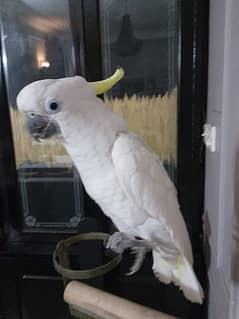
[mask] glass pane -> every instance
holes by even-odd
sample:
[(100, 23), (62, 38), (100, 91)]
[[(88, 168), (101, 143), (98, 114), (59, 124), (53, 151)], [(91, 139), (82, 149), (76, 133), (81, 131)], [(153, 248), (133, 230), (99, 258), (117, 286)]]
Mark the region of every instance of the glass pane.
[(4, 69), (6, 77), (15, 152), (15, 156), (23, 211), (23, 223), (25, 230), (34, 231), (71, 230), (77, 227), (82, 212), (81, 187), (79, 176), (74, 169), (71, 161), (62, 145), (54, 140), (46, 141), (39, 143), (32, 140), (28, 135), (24, 126), (24, 115), (16, 111), (16, 97), (19, 91), (27, 84), (33, 81), (48, 78), (56, 78), (74, 75), (74, 63), (72, 37), (70, 27), (68, 0), (52, 0), (48, 1), (28, 0), (3, 0), (2, 29), (1, 35), (4, 54)]
[(176, 178), (177, 154), (177, 89), (178, 67), (179, 39), (178, 14), (178, 0), (153, 0), (149, 2), (142, 0), (100, 0), (100, 13), (104, 76), (111, 75), (118, 65), (124, 66), (126, 77), (109, 93), (104, 97), (110, 108), (125, 118), (130, 129), (141, 137), (160, 157), (174, 182)]

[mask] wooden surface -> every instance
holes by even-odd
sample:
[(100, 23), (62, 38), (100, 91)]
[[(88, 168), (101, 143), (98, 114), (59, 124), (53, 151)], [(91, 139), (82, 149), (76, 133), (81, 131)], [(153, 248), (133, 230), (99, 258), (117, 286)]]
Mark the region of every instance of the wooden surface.
[(75, 281), (71, 281), (67, 286), (64, 293), (64, 300), (76, 309), (78, 308), (104, 319), (167, 319), (171, 319), (176, 318), (167, 315), (155, 310), (145, 307), (141, 305), (105, 292), (82, 283)]

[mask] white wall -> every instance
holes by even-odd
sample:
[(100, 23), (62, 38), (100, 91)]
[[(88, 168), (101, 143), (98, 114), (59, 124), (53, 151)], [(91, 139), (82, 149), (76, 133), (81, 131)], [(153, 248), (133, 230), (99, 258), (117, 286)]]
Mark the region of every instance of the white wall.
[(206, 159), (205, 209), (208, 215), (210, 227), (209, 239), (211, 256), (209, 270), (210, 289), (209, 302), (209, 319), (233, 319), (239, 318), (239, 299), (239, 274), (234, 273), (239, 268), (239, 264), (235, 265), (239, 255), (236, 251), (239, 245), (239, 139), (239, 0), (210, 0), (210, 6), (209, 64), (208, 116), (207, 122), (217, 127), (217, 150), (215, 154), (207, 151)]

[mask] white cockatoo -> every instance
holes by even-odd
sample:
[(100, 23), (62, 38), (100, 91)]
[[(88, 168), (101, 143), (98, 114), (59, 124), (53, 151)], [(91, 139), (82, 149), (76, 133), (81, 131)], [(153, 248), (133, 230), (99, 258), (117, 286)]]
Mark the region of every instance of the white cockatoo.
[(151, 151), (140, 139), (129, 131), (124, 120), (107, 108), (104, 103), (97, 95), (105, 93), (123, 77), (124, 73), (123, 68), (118, 68), (110, 78), (97, 82), (88, 82), (80, 76), (58, 79), (49, 79), (33, 82), (21, 90), (17, 97), (17, 105), (19, 110), (25, 112), (27, 128), (32, 136), (37, 140), (50, 138), (54, 135), (59, 137), (77, 169), (87, 192), (95, 201), (112, 221), (119, 231), (113, 234), (109, 239), (106, 246), (116, 252), (121, 253), (127, 248), (132, 248), (136, 255), (135, 262), (131, 269), (130, 274), (136, 272), (140, 267), (147, 251), (151, 250), (153, 257), (153, 271), (156, 277), (162, 282), (168, 284), (172, 282), (179, 286), (186, 298), (193, 302), (202, 303), (203, 297), (203, 291), (192, 268), (193, 260), (191, 245), (187, 230), (180, 209), (177, 197), (177, 192), (158, 156)]

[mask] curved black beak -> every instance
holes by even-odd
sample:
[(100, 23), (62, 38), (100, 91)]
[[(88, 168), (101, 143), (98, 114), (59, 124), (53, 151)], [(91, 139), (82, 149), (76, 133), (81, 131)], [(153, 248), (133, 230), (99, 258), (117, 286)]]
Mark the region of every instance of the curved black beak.
[(48, 116), (32, 113), (27, 113), (26, 116), (26, 128), (28, 132), (34, 140), (40, 142), (41, 139), (47, 139), (60, 134), (60, 130), (59, 126), (56, 121)]

